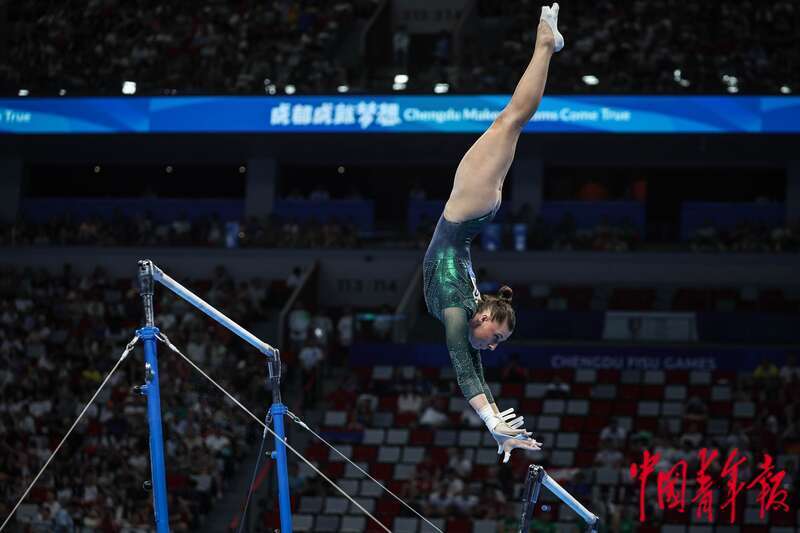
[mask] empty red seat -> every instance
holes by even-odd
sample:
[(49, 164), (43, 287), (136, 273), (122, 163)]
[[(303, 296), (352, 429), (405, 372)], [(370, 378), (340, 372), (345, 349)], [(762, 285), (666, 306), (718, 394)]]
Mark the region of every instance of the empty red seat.
[(459, 532), (463, 532), (467, 533), (472, 531), (472, 521), (465, 518), (452, 518), (447, 521), (447, 531)]
[(575, 452), (575, 466), (581, 468), (590, 467), (593, 463), (594, 456), (595, 454), (594, 450), (588, 450), (582, 449)]
[(571, 368), (562, 368), (553, 370), (553, 377), (557, 377), (561, 379), (565, 383), (572, 383), (574, 380), (574, 375), (575, 371)]
[(406, 481), (389, 481), (388, 484), (385, 484), (390, 491), (396, 494), (400, 494), (405, 488), (409, 483)]
[(394, 464), (390, 463), (370, 463), (370, 474), (377, 479), (382, 480), (389, 480), (393, 478), (393, 474)]
[(329, 477), (338, 478), (343, 477), (345, 464), (344, 462), (329, 462), (324, 468), (323, 470)]
[(616, 416), (636, 416), (638, 407), (638, 403), (634, 400), (617, 401), (612, 414)]
[(437, 380), (439, 376), (439, 368), (435, 367), (421, 367), (419, 369), (423, 377), (427, 378), (429, 380)]
[(404, 412), (404, 413), (396, 415), (394, 424), (398, 427), (405, 427), (416, 421), (420, 416), (416, 413), (408, 412)]
[(597, 383), (617, 383), (620, 378), (620, 371), (616, 369), (597, 369)]
[(377, 503), (376, 510), (379, 515), (393, 516), (399, 514), (401, 511), (401, 503), (392, 497), (387, 495), (380, 497)]
[(669, 384), (689, 384), (689, 370), (671, 370), (666, 373), (666, 382)]
[(612, 402), (608, 400), (593, 400), (590, 405), (590, 413), (592, 417), (606, 417), (610, 415), (612, 411)]
[(537, 415), (541, 413), (543, 403), (541, 399), (523, 399), (520, 406), (519, 411), (521, 413), (525, 416)]
[(651, 432), (651, 433), (657, 431), (658, 425), (659, 417), (641, 417), (636, 419), (634, 423), (636, 431), (640, 431), (643, 430)]
[(618, 393), (620, 399), (629, 400), (638, 400), (640, 396), (640, 385), (636, 384), (619, 384), (617, 389)]
[(524, 385), (520, 383), (506, 383), (502, 385), (502, 390), (501, 395), (505, 398), (522, 398), (524, 395)]
[(580, 437), (580, 447), (581, 449), (590, 451), (595, 449), (598, 447), (599, 439), (599, 433), (582, 433)]
[(433, 460), (438, 464), (448, 464), (449, 460), (447, 449), (443, 447), (432, 447), (428, 450)]
[[(372, 519), (367, 519), (366, 526), (366, 533), (385, 533), (386, 530), (378, 524)], [(379, 514), (375, 516), (380, 522), (386, 526), (391, 527), (394, 522), (394, 520), (398, 513), (393, 514), (385, 514), (387, 515)]]
[(326, 446), (321, 443), (316, 443), (308, 447), (304, 455), (309, 459), (313, 460), (318, 462), (327, 460), (328, 454), (328, 450)]
[(420, 429), (416, 429), (411, 431), (409, 441), (410, 445), (430, 445), (433, 441), (433, 432), (430, 430)]
[(710, 398), (711, 387), (704, 385), (693, 385), (688, 387), (687, 392), (687, 399), (696, 396), (703, 400), (707, 402)]
[(566, 432), (580, 432), (583, 428), (585, 417), (579, 416), (566, 416), (562, 418), (561, 425), (561, 431)]
[(590, 416), (587, 420), (584, 430), (588, 432), (598, 433), (607, 425), (608, 421), (608, 416)]
[(569, 395), (573, 398), (585, 398), (589, 397), (591, 391), (592, 383), (574, 383), (570, 385), (571, 389), (571, 394)]
[(485, 479), (488, 475), (489, 471), (489, 467), (486, 465), (479, 465), (473, 463), (472, 478), (481, 480)]
[(379, 402), (379, 409), (385, 411), (396, 412), (397, 408), (397, 395), (381, 395)]
[(664, 395), (664, 385), (642, 385), (640, 388), (640, 399), (644, 400), (655, 401), (662, 399)]
[(353, 460), (357, 462), (372, 462), (376, 460), (377, 456), (378, 448), (375, 446), (370, 446), (360, 445), (354, 447), (353, 454)]
[(553, 369), (545, 368), (540, 369), (534, 369), (534, 376), (536, 381), (543, 382), (548, 382), (552, 381), (555, 374), (557, 372)]
[(713, 417), (727, 418), (732, 416), (732, 402), (712, 402), (709, 407), (709, 414)]

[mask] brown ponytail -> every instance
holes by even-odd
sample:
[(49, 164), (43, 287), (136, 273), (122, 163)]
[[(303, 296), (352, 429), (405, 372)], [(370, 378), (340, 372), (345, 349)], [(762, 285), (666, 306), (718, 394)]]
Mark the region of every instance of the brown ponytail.
[(487, 295), (482, 295), (482, 300), (477, 309), (478, 313), (488, 311), (492, 320), (501, 323), (499, 324), (507, 323), (510, 331), (513, 331), (515, 327), (515, 312), (511, 304), (513, 296), (513, 290), (508, 286), (503, 285), (498, 291), (497, 296)]

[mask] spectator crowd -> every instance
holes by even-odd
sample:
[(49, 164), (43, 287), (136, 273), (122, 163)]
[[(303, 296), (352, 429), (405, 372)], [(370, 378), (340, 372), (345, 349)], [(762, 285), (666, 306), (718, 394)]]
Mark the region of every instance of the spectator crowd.
[[(476, 22), (467, 32), (444, 31), (415, 53), (414, 29), (398, 25), (384, 36), (385, 51), (369, 69), (351, 66), (352, 45), (342, 46), (348, 34), (360, 31), (381, 3), (376, 0), (237, 2), (206, 1), (198, 5), (146, 1), (133, 4), (111, 0), (37, 2), (12, 2), (7, 6), (5, 28), (8, 42), (0, 68), (0, 90), (13, 94), (25, 87), (35, 95), (56, 95), (62, 88), (69, 94), (117, 95), (124, 80), (136, 81), (139, 94), (241, 93), (258, 94), (281, 92), (291, 85), (300, 93), (334, 92), (342, 85), (373, 92), (389, 91), (390, 81), (370, 73), (401, 67), (411, 73), (410, 91), (415, 89), (414, 80), (428, 77), (414, 61), (432, 62), (439, 78), (458, 92), (510, 92), (530, 59), (541, 6), (529, 0), (477, 1)], [(800, 90), (800, 47), (797, 40), (800, 12), (794, 2), (784, 0), (766, 4), (728, 0), (716, 2), (638, 1), (624, 5), (606, 0), (597, 2), (584, 0), (565, 5), (559, 21), (567, 43), (548, 79), (548, 90), (566, 93), (715, 93), (738, 92), (758, 94)], [(593, 86), (581, 80), (588, 74), (598, 79)], [(431, 83), (416, 87), (430, 93)]]
[(689, 242), (690, 247), (693, 251), (704, 252), (770, 252), (775, 253), (790, 252), (797, 253), (800, 249), (800, 220), (792, 225), (784, 227), (771, 227), (765, 224), (749, 222), (741, 222), (732, 228), (726, 229), (718, 228), (710, 224), (696, 230), (691, 236)]
[[(800, 55), (796, 32), (800, 24), (800, 10), (793, 1), (779, 1), (767, 5), (729, 0), (716, 2), (638, 1), (622, 4), (609, 1), (584, 0), (563, 5), (558, 25), (568, 43), (558, 55), (548, 78), (548, 90), (556, 93), (607, 92), (621, 93), (728, 93), (735, 86), (737, 92), (778, 94), (781, 87), (800, 88)], [(539, 17), (539, 3), (526, 0), (503, 2), (479, 0), (478, 12), (486, 28), (504, 28), (500, 36), (495, 32), (485, 32), (492, 40), (476, 35), (466, 41), (458, 89), (484, 91), (511, 91), (530, 60)], [(598, 83), (590, 86), (582, 80), (585, 75), (596, 76)]]
[[(116, 281), (100, 268), (90, 275), (77, 275), (67, 265), (59, 276), (36, 270), (0, 269), (0, 429), (0, 514), (5, 518), (114, 364), (141, 321), (141, 301), (132, 280)], [(132, 533), (152, 530), (152, 494), (143, 486), (150, 476), (146, 399), (132, 388), (144, 383), (141, 342), (109, 381), (16, 514), (15, 521), (31, 532), (112, 531)], [(245, 451), (242, 443), (257, 441), (258, 431), (231, 410), (231, 404), (179, 357), (161, 347), (159, 360), (171, 531), (197, 531), (223, 492)], [(198, 365), (215, 375), (222, 386), (233, 391), (257, 413), (268, 400), (260, 372), (253, 372), (241, 342), (166, 291), (160, 292), (156, 304), (156, 321), (163, 332)], [(267, 284), (260, 280), (236, 282), (221, 268), (205, 284), (207, 300), (225, 312), (246, 322), (265, 313)]]
[[(0, 515), (5, 516), (114, 363), (139, 323), (141, 301), (132, 280), (114, 280), (103, 269), (81, 276), (66, 265), (60, 274), (0, 267), (0, 443)], [(152, 523), (151, 494), (142, 487), (149, 474), (145, 399), (131, 390), (144, 379), (138, 357), (133, 353), (110, 381), (29, 496), (16, 518), (32, 531), (102, 530), (129, 533), (149, 531)], [(368, 336), (385, 341), (392, 323), (382, 320), (385, 308), (368, 315), (351, 310), (311, 309), (301, 302), (289, 312), (286, 356), (296, 360), (287, 379), (304, 387), (304, 406), (343, 410), (347, 416), (337, 435), (357, 434), (376, 426), (382, 411), (396, 412), (393, 426), (412, 429), (483, 429), (483, 423), (466, 403), (455, 412), (450, 402), (461, 395), (452, 376), (415, 367), (397, 368), (378, 379), (351, 370), (331, 387), (322, 386), (332, 367), (347, 367), (346, 357), (328, 357), (349, 347), (358, 333), (358, 321), (369, 321)], [(731, 387), (732, 401), (754, 403), (755, 415), (746, 424), (733, 421), (730, 432), (710, 436), (707, 429), (714, 415), (703, 397), (688, 395), (679, 426), (660, 420), (656, 431), (631, 431), (635, 421), (614, 418), (599, 432), (599, 443), (591, 467), (624, 471), (629, 464), (639, 461), (645, 449), (661, 453), (660, 471), (685, 458), (691, 472), (697, 471), (697, 450), (705, 446), (719, 449), (722, 457), (736, 447), (752, 466), (764, 454), (800, 453), (800, 368), (792, 356), (781, 367), (764, 359), (751, 374), (740, 374), (734, 382), (715, 382)], [(197, 531), (246, 452), (240, 444), (258, 439), (253, 425), (231, 414), (231, 405), (179, 358), (162, 349), (161, 383), (172, 531)], [(429, 516), (496, 520), (510, 532), (514, 526), (514, 485), (520, 478), (510, 465), (481, 467), (474, 460), (475, 450), (450, 447), (443, 462), (428, 454), (401, 488), (403, 498)], [(216, 376), (224, 388), (235, 391), (256, 413), (266, 402), (262, 376), (250, 368), (242, 342), (207, 320), (182, 300), (162, 290), (156, 299), (157, 324), (193, 361)], [(258, 279), (236, 281), (220, 266), (209, 279), (192, 282), (212, 305), (248, 324), (268, 314), (269, 283)], [(609, 523), (632, 525), (636, 519), (635, 492), (594, 486), (580, 469), (553, 469), (563, 484)], [(520, 389), (537, 378), (512, 355), (502, 366), (486, 368), (487, 380)], [(572, 385), (557, 376), (547, 384), (544, 399), (572, 399)], [(796, 492), (800, 488), (796, 461), (777, 465), (788, 472), (783, 484)], [(304, 479), (296, 487), (303, 496), (324, 491), (319, 479)], [(298, 287), (304, 272), (298, 267), (285, 279), (287, 288)], [(651, 497), (650, 515), (664, 518)], [(711, 474), (718, 478), (722, 467), (718, 460), (711, 467)], [(744, 480), (753, 472), (744, 468), (739, 474)], [(545, 449), (542, 465), (553, 458)], [(520, 398), (506, 397), (505, 402), (520, 402)]]
[[(714, 479), (721, 479), (724, 462), (731, 450), (738, 450), (738, 457), (748, 460), (739, 471), (739, 480), (752, 480), (765, 453), (777, 460), (777, 468), (787, 473), (780, 487), (796, 494), (800, 487), (800, 465), (796, 455), (800, 448), (800, 367), (791, 353), (782, 367), (764, 359), (753, 372), (737, 374), (733, 381), (720, 377), (712, 385), (731, 389), (731, 402), (753, 402), (756, 416), (744, 422), (730, 416), (730, 431), (722, 433), (709, 431), (710, 424), (718, 423), (721, 413), (713, 413), (706, 399), (690, 394), (685, 400), (680, 419), (661, 418), (653, 431), (638, 429), (635, 418), (612, 416), (599, 433), (597, 446), (588, 468), (561, 468), (553, 463), (553, 446), (547, 447), (535, 458), (575, 496), (584, 503), (615, 531), (634, 531), (639, 522), (639, 492), (630, 479), (629, 465), (642, 462), (644, 450), (659, 456), (655, 471), (666, 472), (681, 461), (686, 461), (690, 475), (687, 494), (693, 494), (698, 481), (692, 477), (700, 468), (698, 451), (703, 448), (719, 450), (719, 456), (709, 464), (707, 472)], [(460, 396), (454, 379), (446, 379), (446, 370), (437, 378), (427, 369), (408, 367), (386, 367), (388, 374), (360, 373), (360, 379), (351, 375), (325, 399), (327, 408), (348, 410), (346, 429), (331, 431), (345, 442), (358, 442), (360, 431), (381, 426), (377, 421), (387, 409), (395, 414), (393, 426), (417, 430), (483, 430), (483, 423), (468, 404), (454, 411), (451, 400)], [(476, 449), (462, 446), (447, 448), (443, 461), (435, 447), (428, 447), (408, 480), (400, 482), (403, 498), (427, 517), (465, 518), (471, 521), (484, 519), (497, 520), (503, 531), (516, 531), (515, 486), (521, 480), (515, 463), (484, 466), (475, 461)], [(497, 381), (504, 387), (522, 387), (536, 381), (534, 371), (520, 365), (519, 359), (511, 356), (502, 367), (486, 369), (488, 382)], [(667, 511), (659, 506), (654, 483), (646, 494), (646, 513), (652, 523), (668, 523)], [(570, 385), (557, 377), (547, 386), (543, 400), (575, 398)], [(619, 482), (615, 485), (591, 483), (591, 472), (598, 469), (619, 472)], [(320, 486), (312, 483), (305, 487), (304, 495), (323, 495)], [(520, 397), (503, 397), (501, 406), (519, 406)], [(550, 531), (553, 525), (540, 521), (535, 527)], [(524, 456), (517, 466), (528, 467)], [(387, 397), (396, 401), (392, 406), (387, 403)]]
[(377, 3), (371, 0), (340, 0), (333, 2), (286, 0), (275, 2), (242, 1), (237, 3), (209, 1), (198, 4), (168, 4), (146, 1), (133, 4), (114, 0), (92, 0), (88, 2), (67, 1), (56, 4), (40, 1), (10, 4), (6, 10), (7, 46), (0, 67), (0, 89), (15, 93), (23, 87), (35, 94), (56, 95), (63, 88), (68, 94), (119, 95), (124, 79), (137, 83), (137, 92), (150, 95), (200, 93), (264, 93), (266, 89), (294, 84), (301, 93), (325, 91), (347, 82), (347, 71), (336, 57), (336, 49), (356, 21), (371, 16)]
[(119, 215), (108, 219), (97, 217), (75, 220), (70, 216), (56, 217), (45, 223), (35, 223), (20, 221), (15, 224), (0, 224), (0, 245), (33, 245), (38, 246), (59, 245), (106, 246), (176, 246), (272, 248), (357, 248), (360, 240), (352, 224), (330, 221), (322, 223), (314, 221), (305, 222), (283, 221), (275, 217), (249, 217), (231, 224), (223, 221), (217, 216), (191, 219), (182, 215), (170, 222), (157, 222), (148, 215), (129, 217)]
[[(394, 232), (384, 231), (380, 236), (372, 237), (359, 231), (352, 223), (332, 220), (322, 222), (285, 220), (275, 217), (249, 217), (231, 223), (223, 221), (217, 216), (189, 218), (182, 214), (170, 222), (157, 222), (147, 214), (129, 217), (119, 215), (108, 219), (95, 217), (79, 220), (67, 215), (52, 218), (49, 222), (35, 223), (21, 220), (13, 224), (0, 224), (0, 246), (182, 246), (246, 248), (281, 248), (352, 249), (365, 247), (426, 248), (434, 229), (434, 221), (427, 220), (419, 224), (415, 233), (409, 236), (399, 225)], [(648, 244), (639, 231), (629, 220), (614, 220), (604, 217), (594, 227), (578, 228), (573, 215), (567, 214), (554, 224), (521, 212), (510, 221), (501, 225), (499, 246), (505, 250), (530, 250), (627, 252), (647, 248)], [(711, 225), (697, 229), (683, 246), (697, 252), (797, 253), (800, 249), (800, 222), (780, 227), (744, 222), (731, 229), (717, 228)], [(518, 239), (519, 224), (524, 226), (524, 239)], [(478, 236), (478, 245), (483, 246), (483, 236)]]

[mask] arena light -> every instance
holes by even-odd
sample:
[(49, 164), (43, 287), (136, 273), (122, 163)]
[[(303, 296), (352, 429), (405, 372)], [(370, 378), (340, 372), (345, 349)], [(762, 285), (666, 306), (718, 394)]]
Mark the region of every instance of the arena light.
[(780, 92), (783, 94), (791, 94), (792, 90), (791, 89), (788, 85), (783, 85), (782, 87), (781, 85)]
[(60, 89), (59, 94), (59, 96), (63, 96), (66, 95), (66, 90), (64, 89)]
[(124, 81), (122, 87), (122, 93), (126, 95), (132, 95), (136, 93), (136, 83), (132, 81)]
[(449, 91), (449, 84), (445, 83), (436, 83), (434, 87), (434, 93), (438, 94), (442, 94), (450, 92)]
[(296, 91), (296, 89), (294, 85), (288, 84), (290, 85), (286, 85), (285, 89), (285, 93), (288, 95), (291, 95), (295, 93)]
[[(727, 85), (729, 92), (738, 92), (738, 78), (735, 76), (726, 74), (722, 76), (722, 80), (725, 85)], [(730, 90), (734, 88), (736, 90)]]
[(587, 85), (591, 86), (595, 86), (599, 84), (599, 80), (596, 76), (592, 75), (586, 75), (582, 77), (582, 81)]
[(407, 84), (409, 80), (409, 76), (406, 74), (396, 74), (394, 78), (394, 83), (397, 84)]
[(339, 85), (336, 90), (340, 93), (347, 93), (349, 90), (349, 86), (344, 84), (343, 85)]
[(392, 87), (394, 91), (402, 91), (406, 89), (406, 85), (405, 83), (401, 83), (395, 82)]
[(20, 89), (18, 93), (19, 96), (27, 96), (29, 95), (29, 91), (26, 89)]
[(267, 94), (274, 95), (276, 94), (277, 90), (276, 86), (274, 84), (270, 84), (266, 86), (265, 87), (265, 91)]
[(682, 69), (675, 69), (673, 73), (673, 78), (676, 83), (685, 88), (690, 86), (690, 81), (682, 77)]

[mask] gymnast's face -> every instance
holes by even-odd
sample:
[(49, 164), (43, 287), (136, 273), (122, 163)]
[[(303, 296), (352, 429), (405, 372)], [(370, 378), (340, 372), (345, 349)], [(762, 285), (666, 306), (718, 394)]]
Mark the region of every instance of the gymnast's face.
[(502, 342), (508, 339), (512, 333), (509, 329), (507, 323), (502, 323), (492, 320), (488, 313), (480, 313), (473, 318), (472, 325), (470, 331), (469, 340), (472, 347), (478, 350), (493, 350)]

